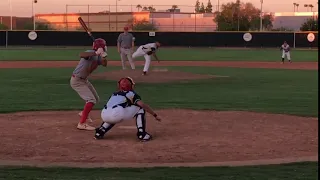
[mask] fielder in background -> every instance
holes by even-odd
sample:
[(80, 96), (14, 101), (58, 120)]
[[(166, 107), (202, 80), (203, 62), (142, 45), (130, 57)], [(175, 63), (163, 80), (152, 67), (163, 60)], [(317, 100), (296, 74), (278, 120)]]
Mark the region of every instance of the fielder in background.
[(161, 121), (160, 117), (151, 109), (149, 105), (146, 104), (142, 101), (140, 96), (134, 91), (134, 86), (135, 84), (131, 77), (127, 77), (125, 78), (121, 78), (118, 82), (118, 91), (113, 93), (110, 97), (108, 101), (105, 105), (101, 113), (101, 117), (103, 121), (100, 127), (96, 129), (96, 132), (94, 138), (97, 139), (103, 139), (104, 136), (114, 125), (123, 121), (132, 120), (134, 117), (136, 120), (137, 136), (140, 141), (148, 141), (152, 139), (152, 136), (146, 132), (146, 112), (150, 113), (156, 120)]
[(132, 54), (134, 50), (134, 40), (135, 40), (134, 36), (130, 33), (128, 32), (129, 28), (125, 26), (124, 31), (124, 32), (119, 35), (117, 41), (118, 52), (120, 53), (121, 61), (123, 70), (124, 69), (126, 69), (125, 62), (127, 60), (128, 60), (131, 67), (131, 69), (135, 69), (135, 66), (132, 58)]
[(107, 51), (106, 40), (99, 38), (94, 41), (92, 50), (88, 50), (79, 54), (81, 58), (78, 64), (73, 72), (70, 82), (72, 89), (74, 89), (85, 102), (85, 105), (83, 111), (79, 113), (80, 117), (80, 121), (77, 126), (78, 129), (83, 130), (94, 130), (96, 129), (85, 122), (90, 119), (89, 114), (93, 107), (99, 100), (98, 94), (92, 84), (87, 79), (90, 74), (100, 65), (107, 67), (107, 61), (106, 59), (107, 55)]
[(284, 62), (285, 56), (290, 63), (291, 63), (290, 51), (290, 47), (287, 43), (285, 40), (280, 49), (281, 51), (282, 49), (282, 65)]
[(158, 42), (154, 42), (156, 43), (149, 43), (141, 46), (134, 52), (132, 56), (134, 59), (141, 56), (144, 56), (145, 60), (145, 62), (143, 70), (143, 75), (146, 75), (149, 69), (149, 68), (151, 61), (151, 55), (153, 55), (155, 59), (159, 62), (159, 60), (157, 56), (156, 57), (156, 52), (160, 46), (160, 43)]

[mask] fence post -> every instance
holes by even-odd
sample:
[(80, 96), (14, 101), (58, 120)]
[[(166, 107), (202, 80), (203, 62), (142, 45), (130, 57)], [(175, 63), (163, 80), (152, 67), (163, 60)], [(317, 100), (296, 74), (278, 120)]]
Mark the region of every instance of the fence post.
[(173, 31), (175, 31), (175, 14), (174, 9), (172, 14), (173, 18)]
[(87, 8), (88, 12), (87, 15), (88, 15), (87, 19), (88, 17), (88, 28), (90, 28), (90, 19), (89, 21), (90, 15), (90, 6), (89, 4)]
[(110, 18), (111, 14), (111, 8), (109, 3), (109, 10), (108, 14), (109, 22), (109, 32), (111, 28), (111, 21), (110, 23), (111, 17)]
[(197, 19), (196, 21), (197, 17), (197, 13), (195, 11), (194, 15), (195, 21), (195, 32), (197, 32)]
[(294, 31), (293, 35), (294, 34), (293, 44), (293, 48), (296, 48), (296, 33)]
[(66, 5), (66, 12), (65, 17), (66, 19), (65, 18), (66, 25), (66, 29), (68, 32), (68, 5)]

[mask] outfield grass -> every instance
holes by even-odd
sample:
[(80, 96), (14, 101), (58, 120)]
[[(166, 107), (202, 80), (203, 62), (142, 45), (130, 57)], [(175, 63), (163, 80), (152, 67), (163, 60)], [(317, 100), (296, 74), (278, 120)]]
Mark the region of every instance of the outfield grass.
[(17, 168), (8, 167), (0, 168), (0, 179), (7, 180), (286, 180), (284, 179), (293, 180), (314, 180), (318, 179), (318, 163), (314, 162), (308, 163), (295, 163), (283, 165), (278, 165), (238, 167), (215, 167), (193, 168), (116, 168), (111, 168), (107, 169), (101, 168), (88, 169), (72, 168), (43, 168), (15, 167)]
[[(231, 49), (209, 48), (161, 48), (158, 53), (158, 57), (163, 60), (182, 60), (195, 61), (199, 60), (208, 61), (277, 61), (281, 60), (281, 52), (278, 48), (270, 49)], [(39, 48), (17, 49), (13, 49), (0, 49), (0, 61), (17, 60), (78, 60), (79, 58), (78, 54), (86, 48), (65, 48), (55, 49)], [(314, 50), (292, 50), (291, 55), (293, 61), (310, 62), (318, 61), (318, 51)], [(115, 47), (109, 47), (108, 50), (109, 58), (112, 60), (120, 60), (120, 57)], [(144, 58), (141, 57), (136, 60), (141, 60)]]
[[(206, 67), (168, 67), (168, 69), (199, 73), (228, 76), (228, 78), (218, 78), (207, 80), (200, 80), (182, 83), (149, 84), (145, 83), (137, 84), (136, 89), (145, 101), (149, 103), (156, 108), (180, 108), (203, 109), (230, 110), (241, 110), (310, 116), (318, 116), (318, 88), (317, 71), (291, 70), (267, 69), (220, 68)], [(2, 69), (0, 72), (0, 85), (1, 83), (0, 94), (4, 97), (0, 99), (0, 112), (7, 112), (33, 110), (60, 110), (83, 109), (83, 102), (69, 85), (69, 81), (73, 68), (49, 68), (47, 69)], [(92, 81), (102, 100), (95, 108), (100, 109), (116, 86), (115, 81), (97, 80)], [(97, 72), (108, 71), (117, 68), (99, 68)]]

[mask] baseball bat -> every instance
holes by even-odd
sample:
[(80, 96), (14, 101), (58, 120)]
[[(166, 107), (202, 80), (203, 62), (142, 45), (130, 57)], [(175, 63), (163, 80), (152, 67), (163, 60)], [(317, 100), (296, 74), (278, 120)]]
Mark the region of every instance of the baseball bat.
[(85, 23), (81, 17), (79, 17), (78, 20), (83, 28), (92, 39), (94, 42), (95, 40), (95, 38), (94, 37)]

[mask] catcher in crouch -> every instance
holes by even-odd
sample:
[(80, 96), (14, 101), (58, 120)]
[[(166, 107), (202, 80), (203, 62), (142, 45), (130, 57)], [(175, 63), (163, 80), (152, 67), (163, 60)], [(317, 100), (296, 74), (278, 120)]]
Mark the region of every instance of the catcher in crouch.
[(157, 56), (156, 55), (156, 49), (157, 51), (160, 46), (160, 43), (158, 42), (153, 42), (155, 43), (150, 43), (143, 45), (142, 45), (132, 54), (132, 58), (134, 59), (141, 56), (144, 56), (145, 60), (145, 64), (143, 70), (143, 75), (146, 75), (149, 69), (149, 68), (151, 61), (151, 55), (153, 55), (155, 59), (159, 62), (159, 60)]
[(148, 141), (152, 139), (152, 136), (146, 132), (146, 112), (150, 113), (156, 120), (161, 121), (161, 118), (146, 104), (142, 101), (140, 96), (134, 91), (134, 86), (135, 84), (132, 78), (128, 77), (124, 77), (126, 78), (121, 78), (118, 82), (118, 91), (114, 92), (110, 97), (108, 101), (105, 105), (101, 113), (101, 117), (103, 122), (99, 128), (96, 128), (94, 139), (102, 139), (104, 136), (114, 125), (123, 121), (131, 120), (134, 118), (136, 119), (137, 135), (138, 139), (142, 141)]

